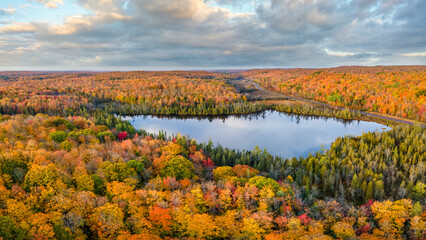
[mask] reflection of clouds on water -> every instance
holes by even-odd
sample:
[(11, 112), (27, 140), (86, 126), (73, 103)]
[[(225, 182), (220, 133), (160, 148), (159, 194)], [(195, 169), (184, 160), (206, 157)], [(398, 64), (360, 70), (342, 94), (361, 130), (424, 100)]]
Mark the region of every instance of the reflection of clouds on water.
[(268, 111), (262, 114), (258, 114), (245, 116), (231, 116), (225, 119), (221, 118), (199, 119), (189, 118), (181, 119), (150, 116), (138, 116), (126, 119), (130, 121), (136, 128), (143, 129), (152, 133), (157, 133), (161, 130), (165, 131), (169, 136), (179, 132), (183, 135), (196, 139), (197, 142), (208, 142), (210, 138), (213, 143), (219, 143), (224, 147), (239, 149), (251, 150), (257, 145), (262, 149), (266, 148), (272, 155), (279, 155), (285, 157), (292, 157), (307, 156), (309, 152), (315, 152), (321, 149), (321, 144), (327, 149), (335, 139), (347, 135), (361, 135), (363, 131), (365, 132), (377, 130), (382, 131), (383, 125), (371, 122), (355, 121), (350, 122), (338, 120), (331, 118), (324, 118), (290, 115), (282, 113)]
[(335, 140), (336, 139), (332, 137), (322, 136), (317, 136), (315, 137), (315, 141), (318, 145), (322, 145), (326, 146), (331, 145), (329, 144)]
[(250, 121), (244, 120), (245, 119), (232, 118), (234, 119), (225, 120), (223, 123), (224, 127), (228, 128), (229, 127), (245, 129), (250, 129), (251, 127)]

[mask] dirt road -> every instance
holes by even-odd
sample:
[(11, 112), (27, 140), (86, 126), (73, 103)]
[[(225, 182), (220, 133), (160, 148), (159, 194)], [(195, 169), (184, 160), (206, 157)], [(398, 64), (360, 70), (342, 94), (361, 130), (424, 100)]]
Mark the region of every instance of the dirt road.
[[(323, 103), (322, 103), (314, 101), (301, 98), (295, 97), (290, 96), (279, 93), (269, 91), (262, 88), (255, 82), (248, 80), (249, 81), (254, 84), (254, 85), (257, 89), (266, 93), (274, 95), (278, 97), (281, 97), (290, 99), (297, 100), (314, 104), (332, 108), (335, 108), (343, 110), (346, 108)], [(361, 111), (349, 109), (349, 111), (356, 113), (359, 113), (365, 115), (370, 116), (381, 119), (397, 122), (411, 125), (414, 124), (412, 121), (408, 121), (397, 118), (390, 117)], [(420, 123), (421, 126), (426, 127), (426, 125)]]

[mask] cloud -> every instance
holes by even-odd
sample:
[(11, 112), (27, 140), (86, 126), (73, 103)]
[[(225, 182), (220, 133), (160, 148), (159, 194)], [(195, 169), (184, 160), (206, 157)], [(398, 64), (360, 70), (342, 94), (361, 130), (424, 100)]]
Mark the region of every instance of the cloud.
[[(4, 68), (11, 66), (21, 66), (37, 68), (86, 69), (87, 65), (92, 69), (151, 69), (203, 69), (283, 67), (324, 67), (340, 65), (403, 64), (426, 64), (424, 53), (426, 46), (425, 19), (422, 14), (426, 11), (426, 2), (419, 0), (402, 1), (396, 0), (371, 0), (349, 1), (327, 0), (262, 0), (254, 1), (208, 0), (76, 0), (75, 2), (86, 10), (80, 14), (74, 14), (63, 18), (60, 24), (24, 19), (15, 22), (3, 21), (0, 26), (0, 32), (5, 41), (16, 44), (0, 44), (0, 56), (8, 55), (10, 60), (0, 64)], [(229, 9), (229, 5), (239, 5), (254, 4), (251, 12)], [(37, 1), (44, 4), (51, 3), (59, 4), (63, 1)]]
[(411, 53), (401, 54), (401, 56), (412, 57), (426, 57), (426, 52), (418, 52), (416, 53)]
[(63, 24), (59, 25), (54, 25), (50, 27), (49, 34), (68, 35), (75, 33), (88, 32), (101, 28), (107, 25), (116, 21), (132, 19), (128, 16), (122, 15), (118, 13), (110, 12), (98, 12), (93, 15), (88, 16), (86, 15), (78, 15), (66, 17)]
[(133, 8), (137, 9), (136, 15), (140, 17), (146, 16), (150, 19), (144, 18), (143, 19), (153, 23), (178, 23), (201, 24), (211, 20), (216, 21), (220, 17), (227, 19), (231, 13), (227, 8), (211, 7), (202, 0), (141, 0), (139, 1), (130, 1), (127, 8)]
[(17, 10), (10, 7), (9, 8), (5, 9), (7, 8), (0, 8), (0, 16), (4, 16), (11, 15), (15, 14), (15, 13)]
[(213, 0), (213, 2), (214, 2), (221, 5), (240, 5), (248, 1), (240, 0)]
[(16, 23), (9, 24), (2, 27), (0, 27), (0, 33), (26, 33), (37, 32), (40, 28), (40, 24), (30, 23), (14, 22)]
[(329, 55), (336, 56), (346, 57), (344, 56), (353, 56), (356, 54), (354, 53), (347, 52), (337, 51), (331, 50), (326, 48), (326, 49), (323, 50)]
[(257, 10), (260, 18), (274, 29), (286, 33), (313, 31), (317, 30), (326, 31), (347, 23), (351, 21), (352, 13), (348, 14), (346, 10), (348, 6), (337, 0), (331, 1), (292, 0), (271, 0), (270, 4), (261, 5)]
[(58, 8), (59, 3), (60, 4), (63, 4), (63, 0), (27, 0), (33, 2), (37, 2), (41, 4), (43, 4), (46, 6), (44, 7), (51, 8)]
[(81, 63), (88, 64), (94, 64), (102, 62), (102, 57), (98, 56), (97, 56), (93, 58), (84, 58), (80, 60)]
[(85, 8), (91, 10), (95, 12), (115, 12), (122, 11), (128, 0), (77, 0), (78, 3)]

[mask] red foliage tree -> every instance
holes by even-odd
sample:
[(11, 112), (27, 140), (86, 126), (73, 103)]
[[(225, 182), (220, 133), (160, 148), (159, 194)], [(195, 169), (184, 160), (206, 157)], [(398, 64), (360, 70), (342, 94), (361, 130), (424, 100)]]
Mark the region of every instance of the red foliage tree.
[(301, 222), (302, 225), (306, 225), (310, 223), (309, 222), (311, 221), (311, 218), (307, 216), (307, 214), (305, 213), (297, 217)]
[(119, 140), (123, 140), (127, 138), (127, 134), (128, 135), (126, 131), (120, 133), (119, 134), (118, 136)]
[(205, 160), (203, 160), (202, 165), (207, 168), (208, 167), (214, 167), (215, 163), (214, 165), (214, 162), (209, 158)]
[(151, 221), (162, 230), (167, 231), (171, 230), (171, 226), (170, 225), (172, 224), (171, 219), (172, 221), (172, 217), (169, 213), (169, 209), (164, 209), (160, 207), (156, 206), (154, 206), (149, 212), (149, 220)]
[(369, 233), (372, 229), (369, 223), (366, 224), (358, 229), (357, 229), (355, 233), (357, 234), (355, 235), (359, 235), (358, 236), (364, 233)]

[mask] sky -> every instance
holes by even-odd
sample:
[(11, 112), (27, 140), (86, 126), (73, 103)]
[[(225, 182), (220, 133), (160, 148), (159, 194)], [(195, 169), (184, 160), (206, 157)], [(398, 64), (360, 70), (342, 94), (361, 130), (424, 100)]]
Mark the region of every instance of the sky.
[(207, 70), (261, 68), (293, 68), (297, 67), (312, 68), (351, 65), (426, 65), (426, 0), (420, 0), (144, 0), (0, 0), (0, 70), (93, 70), (98, 71), (121, 70)]

